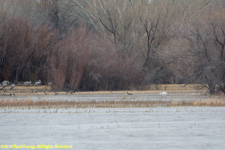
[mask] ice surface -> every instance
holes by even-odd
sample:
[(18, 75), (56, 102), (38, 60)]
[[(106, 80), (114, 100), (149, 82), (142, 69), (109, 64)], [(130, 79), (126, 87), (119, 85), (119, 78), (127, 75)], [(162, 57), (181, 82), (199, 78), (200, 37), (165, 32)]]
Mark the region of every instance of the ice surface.
[(104, 94), (88, 95), (84, 94), (78, 95), (42, 95), (36, 96), (38, 95), (31, 96), (33, 95), (23, 96), (15, 95), (14, 97), (6, 96), (4, 96), (0, 97), (0, 100), (4, 99), (9, 100), (19, 100), (30, 99), (34, 101), (44, 100), (51, 101), (169, 101), (174, 100), (172, 101), (193, 100), (200, 100), (209, 99), (209, 96), (206, 96), (199, 93), (168, 93), (167, 95), (153, 94), (138, 94), (128, 95), (125, 93), (123, 94)]
[(174, 107), (172, 108), (142, 108), (110, 109), (106, 108), (96, 109), (51, 109), (47, 110), (39, 109), (23, 109), (10, 109), (0, 110), (0, 144), (24, 144), (31, 145), (44, 144), (73, 145), (73, 150), (138, 150), (156, 150), (160, 149), (171, 150), (181, 150), (179, 149), (196, 150), (200, 149), (207, 150), (220, 150), (225, 148), (225, 107)]

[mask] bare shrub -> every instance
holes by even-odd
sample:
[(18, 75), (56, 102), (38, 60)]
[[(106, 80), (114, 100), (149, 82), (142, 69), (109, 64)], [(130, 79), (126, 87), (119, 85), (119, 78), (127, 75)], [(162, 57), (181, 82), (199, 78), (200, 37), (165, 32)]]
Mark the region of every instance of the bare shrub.
[(59, 40), (59, 36), (56, 31), (51, 30), (48, 26), (36, 26), (30, 21), (22, 17), (15, 18), (11, 16), (4, 13), (2, 19), (0, 26), (0, 50), (1, 58), (5, 61), (1, 63), (1, 79), (7, 79), (11, 81), (19, 81), (32, 80), (33, 82), (38, 79), (41, 79), (46, 84), (47, 80), (49, 66), (47, 63), (47, 58), (52, 54), (54, 50), (54, 46)]
[(0, 50), (1, 56), (4, 60), (1, 65), (1, 72), (2, 78), (10, 80), (17, 80), (21, 79), (24, 75), (23, 72), (27, 67), (28, 63), (28, 59), (31, 55), (33, 49), (32, 44), (34, 40), (31, 29), (32, 24), (29, 24), (29, 21), (24, 20), (22, 17), (17, 19), (16, 19), (11, 16), (6, 16), (4, 13), (0, 24)]
[[(55, 77), (54, 82), (56, 85), (56, 89), (60, 90), (63, 86), (65, 90), (97, 90), (118, 89), (122, 89), (126, 88), (130, 85), (136, 83), (138, 75), (139, 75), (141, 70), (138, 65), (132, 58), (126, 57), (120, 57), (117, 52), (116, 45), (112, 43), (101, 35), (97, 35), (90, 31), (85, 28), (80, 28), (71, 30), (71, 34), (59, 43), (60, 47), (55, 55), (61, 55), (57, 57), (56, 56), (52, 57), (51, 61), (52, 66), (51, 70)], [(60, 62), (57, 66), (56, 61)]]

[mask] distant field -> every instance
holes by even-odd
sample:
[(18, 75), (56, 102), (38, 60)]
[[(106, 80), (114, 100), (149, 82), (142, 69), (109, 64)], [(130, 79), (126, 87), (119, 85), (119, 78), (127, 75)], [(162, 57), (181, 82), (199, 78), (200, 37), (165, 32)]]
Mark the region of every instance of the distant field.
[[(64, 91), (58, 92), (53, 92), (53, 91), (50, 86), (27, 86), (29, 87), (23, 86), (16, 86), (14, 89), (10, 90), (10, 87), (7, 87), (3, 89), (0, 89), (0, 95), (2, 95), (9, 96), (10, 94), (23, 95), (59, 95), (78, 94), (88, 94), (92, 95), (101, 94), (120, 94), (128, 92), (126, 91), (104, 91), (84, 92), (74, 92), (76, 93), (68, 92), (62, 92)], [(151, 85), (143, 87), (141, 88), (145, 90), (130, 90), (129, 92), (136, 94), (156, 94), (162, 91), (164, 91), (170, 93), (207, 93), (208, 91), (208, 89), (207, 88), (202, 86), (203, 85), (193, 84), (186, 85), (184, 84), (161, 84), (159, 85)]]
[[(0, 107), (3, 108), (11, 107), (18, 108), (83, 108), (137, 108), (156, 107), (160, 106), (161, 107), (189, 106), (211, 106), (215, 107), (221, 106), (225, 106), (225, 98), (222, 96), (209, 96), (206, 88), (201, 88), (200, 85), (193, 84), (191, 85), (181, 85), (173, 84), (167, 85), (152, 85), (147, 88), (148, 90), (121, 91), (106, 91), (84, 92), (53, 92), (50, 86), (32, 86), (28, 87), (22, 86), (18, 86), (11, 91), (9, 87), (0, 90)], [(168, 93), (165, 95), (159, 95), (163, 91)], [(129, 94), (126, 93), (129, 92)]]
[(197, 90), (197, 91), (201, 90), (199, 91), (203, 90), (207, 90), (206, 85), (194, 84), (151, 84), (153, 85), (145, 86), (144, 89), (153, 90), (185, 90), (183, 91), (188, 90), (186, 91), (191, 90)]

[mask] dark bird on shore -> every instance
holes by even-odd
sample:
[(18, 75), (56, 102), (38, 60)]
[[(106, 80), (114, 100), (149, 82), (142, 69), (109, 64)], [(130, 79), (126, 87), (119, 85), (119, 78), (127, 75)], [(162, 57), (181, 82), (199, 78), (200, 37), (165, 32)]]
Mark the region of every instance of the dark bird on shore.
[(128, 96), (129, 95), (133, 95), (134, 94), (130, 93), (127, 91)]
[(76, 92), (72, 90), (71, 90), (66, 93), (68, 94), (74, 94)]
[(7, 87), (7, 83), (3, 83), (2, 85), (2, 89), (5, 89), (3, 88)]
[(15, 96), (15, 94), (10, 94), (10, 96)]

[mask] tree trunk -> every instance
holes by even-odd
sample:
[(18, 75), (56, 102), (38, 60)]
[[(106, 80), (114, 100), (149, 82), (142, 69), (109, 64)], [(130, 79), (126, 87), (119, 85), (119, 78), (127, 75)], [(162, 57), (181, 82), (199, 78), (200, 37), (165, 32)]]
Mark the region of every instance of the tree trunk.
[(216, 88), (215, 84), (210, 82), (209, 84), (208, 82), (208, 86), (210, 95), (212, 95), (216, 93)]

